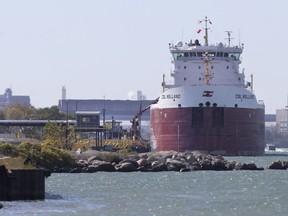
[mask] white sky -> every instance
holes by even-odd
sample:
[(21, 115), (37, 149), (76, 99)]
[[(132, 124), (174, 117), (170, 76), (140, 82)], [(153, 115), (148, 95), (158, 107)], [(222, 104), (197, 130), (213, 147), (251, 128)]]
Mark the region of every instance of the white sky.
[(288, 85), (288, 74), (286, 69), (288, 45), (288, 1), (252, 0), (233, 1), (229, 0), (208, 0), (204, 1), (182, 0), (107, 0), (103, 1), (91, 0), (0, 0), (0, 94), (4, 94), (5, 88), (12, 87), (13, 95), (29, 95), (33, 106), (38, 107), (49, 107), (57, 104), (61, 96), (61, 86), (66, 85), (68, 99), (102, 99), (128, 99), (132, 92), (136, 93), (139, 88), (150, 100), (157, 98), (161, 91), (162, 74), (165, 73), (167, 78), (173, 67), (167, 43), (181, 41), (187, 42), (198, 37), (203, 44), (203, 35), (197, 35), (196, 31), (200, 28), (198, 21), (206, 16), (213, 22), (210, 33), (210, 43), (227, 42), (225, 30), (233, 31), (233, 44), (238, 45), (240, 40), (245, 46), (241, 68), (245, 68), (246, 81), (252, 72), (254, 76), (254, 88), (257, 98), (264, 100), (266, 107), (266, 113), (275, 113), (276, 109), (285, 107), (287, 103)]

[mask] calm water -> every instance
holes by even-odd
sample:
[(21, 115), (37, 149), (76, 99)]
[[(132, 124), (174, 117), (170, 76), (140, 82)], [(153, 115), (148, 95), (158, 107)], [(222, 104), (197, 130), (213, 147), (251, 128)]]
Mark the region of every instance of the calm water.
[[(2, 202), (4, 205), (4, 209), (0, 209), (0, 215), (46, 215), (66, 215), (112, 215), (122, 216), (131, 215), (143, 216), (150, 215), (206, 215), (262, 215), (287, 215), (288, 209), (288, 171), (278, 170), (266, 170), (264, 171), (202, 171), (185, 173), (171, 172), (149, 173), (110, 173), (100, 172), (92, 174), (52, 174), (46, 181), (46, 197), (45, 201), (16, 202)], [(261, 157), (230, 157), (226, 159), (244, 162), (254, 162), (258, 167), (261, 166), (265, 167), (273, 161), (280, 159), (288, 160), (288, 152), (282, 153), (277, 152), (277, 154)]]

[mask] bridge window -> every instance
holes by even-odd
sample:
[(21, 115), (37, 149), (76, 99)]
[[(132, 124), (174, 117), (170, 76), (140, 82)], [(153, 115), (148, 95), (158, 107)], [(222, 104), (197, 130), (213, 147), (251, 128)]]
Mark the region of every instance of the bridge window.
[(202, 52), (197, 52), (197, 56), (199, 57), (203, 57), (204, 53)]
[(174, 59), (174, 60), (178, 60), (181, 59), (184, 55), (184, 53), (174, 53), (172, 54)]
[(214, 52), (210, 53), (208, 53), (208, 56), (211, 57), (215, 57), (216, 55), (216, 53)]
[(218, 52), (217, 55), (217, 57), (223, 57), (223, 52)]
[(190, 52), (190, 57), (196, 57), (197, 56), (196, 52)]
[(235, 59), (233, 60), (238, 60), (240, 56), (240, 53), (229, 53), (229, 57)]

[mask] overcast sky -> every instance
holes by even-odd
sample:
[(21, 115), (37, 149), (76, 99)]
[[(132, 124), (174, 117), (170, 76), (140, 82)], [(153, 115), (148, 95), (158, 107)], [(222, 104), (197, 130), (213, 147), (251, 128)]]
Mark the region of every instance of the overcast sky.
[(161, 92), (161, 82), (163, 72), (168, 77), (173, 67), (168, 47), (168, 43), (182, 40), (186, 42), (198, 38), (203, 44), (203, 35), (195, 33), (202, 26), (197, 23), (206, 16), (212, 21), (209, 42), (214, 43), (222, 42), (227, 43), (225, 30), (233, 31), (233, 45), (244, 43), (245, 47), (242, 57), (241, 71), (244, 67), (247, 81), (253, 72), (254, 78), (254, 89), (258, 100), (264, 100), (266, 107), (266, 113), (275, 113), (276, 109), (284, 108), (287, 104), (288, 84), (288, 72), (286, 67), (288, 46), (288, 30), (287, 26), (288, 14), (288, 1), (248, 0), (235, 1), (227, 0), (208, 0), (204, 1), (180, 0), (175, 1), (167, 0), (107, 0), (103, 1), (91, 0), (0, 0), (0, 94), (4, 93), (5, 89), (12, 87), (13, 95), (29, 95), (33, 106), (38, 107), (49, 107), (57, 104), (61, 96), (61, 86), (66, 86), (68, 99), (128, 99), (134, 96), (137, 90), (141, 90), (151, 100), (157, 98)]

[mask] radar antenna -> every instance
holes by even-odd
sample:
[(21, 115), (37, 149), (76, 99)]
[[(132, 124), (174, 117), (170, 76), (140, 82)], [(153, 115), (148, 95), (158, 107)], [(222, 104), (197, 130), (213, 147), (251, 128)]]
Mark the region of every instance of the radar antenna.
[(228, 47), (230, 47), (231, 40), (235, 38), (231, 38), (231, 35), (232, 31), (226, 31), (228, 36), (228, 38), (224, 38), (228, 40)]

